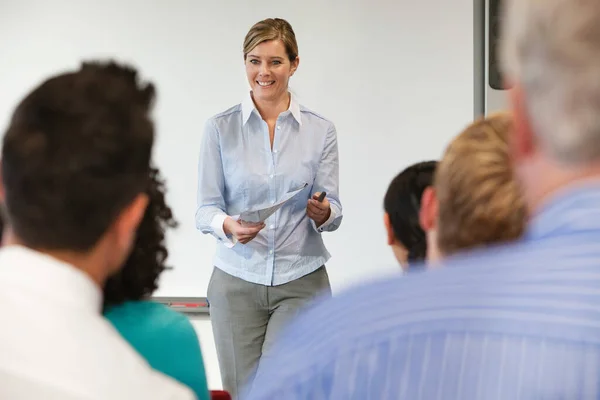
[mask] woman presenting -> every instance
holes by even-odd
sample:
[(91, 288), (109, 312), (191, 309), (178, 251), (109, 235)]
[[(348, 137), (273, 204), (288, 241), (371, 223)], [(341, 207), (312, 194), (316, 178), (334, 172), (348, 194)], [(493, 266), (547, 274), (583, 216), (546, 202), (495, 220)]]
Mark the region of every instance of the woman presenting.
[[(322, 231), (335, 231), (342, 221), (342, 207), (338, 197), (339, 175), (337, 136), (333, 123), (299, 104), (288, 90), (288, 82), (299, 66), (298, 48), (292, 27), (286, 20), (268, 19), (255, 23), (246, 36), (243, 49), (247, 77), (251, 90), (243, 102), (209, 119), (206, 125), (200, 153), (196, 221), (197, 228), (216, 237), (218, 242), (213, 271), (208, 288), (211, 318), (224, 389), (236, 396), (250, 381), (261, 357), (268, 349), (284, 324), (317, 295), (331, 294), (328, 276), (324, 265), (330, 257), (321, 237)], [(288, 192), (305, 186), (305, 188), (262, 224), (251, 224), (237, 219), (241, 213), (273, 204)], [(321, 201), (320, 193), (327, 193)]]

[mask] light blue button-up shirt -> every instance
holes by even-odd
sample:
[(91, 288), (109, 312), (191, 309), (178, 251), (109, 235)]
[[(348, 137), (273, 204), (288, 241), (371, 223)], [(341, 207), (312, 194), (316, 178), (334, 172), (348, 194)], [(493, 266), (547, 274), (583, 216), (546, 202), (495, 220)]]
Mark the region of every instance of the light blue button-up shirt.
[(600, 399), (600, 181), (594, 185), (569, 189), (556, 197), (533, 218), (526, 238), (519, 243), (450, 260), (442, 268), (376, 283), (349, 291), (313, 308), (291, 325), (266, 362), (261, 364), (249, 399), (273, 400), (330, 399), (392, 400), (445, 399)]
[[(288, 110), (280, 114), (277, 120), (272, 150), (268, 127), (257, 111), (249, 93), (244, 102), (209, 119), (206, 124), (199, 160), (196, 226), (201, 232), (213, 234), (219, 240), (213, 265), (229, 274), (254, 283), (266, 285), (281, 285), (313, 272), (328, 261), (330, 255), (323, 243), (321, 232), (337, 230), (342, 220), (342, 208), (339, 198), (339, 166), (336, 128), (332, 122), (298, 104), (292, 94)], [(265, 221), (266, 227), (248, 244), (235, 243), (223, 232), (223, 223), (227, 215), (235, 218), (243, 212), (276, 203), (287, 192), (302, 187), (306, 182), (308, 186)], [(314, 192), (326, 192), (331, 205), (331, 217), (318, 228), (306, 213), (307, 202)]]

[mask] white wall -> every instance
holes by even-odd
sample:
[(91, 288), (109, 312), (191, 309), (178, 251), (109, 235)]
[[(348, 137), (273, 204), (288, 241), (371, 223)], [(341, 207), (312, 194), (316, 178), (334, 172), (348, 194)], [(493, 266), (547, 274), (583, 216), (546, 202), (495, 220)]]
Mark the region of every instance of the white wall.
[(197, 333), (200, 343), (207, 376), (208, 385), (209, 389), (214, 390), (222, 389), (222, 385), (217, 356), (210, 320), (208, 316), (191, 316), (190, 319)]
[(410, 163), (439, 156), (447, 141), (471, 120), (473, 109), (473, 0), (306, 0), (302, 1), (232, 0), (209, 1), (83, 0), (22, 0), (0, 2), (0, 53), (3, 67), (0, 76), (0, 126), (4, 127), (15, 104), (38, 81), (49, 74), (76, 66), (82, 58), (112, 57), (133, 62), (158, 85), (159, 101), (156, 112), (159, 135), (155, 155), (168, 180), (169, 199), (182, 226), (168, 238), (175, 271), (165, 274), (158, 296), (204, 296), (212, 267), (214, 239), (197, 233), (194, 226), (197, 156), (204, 121), (212, 115), (240, 101), (246, 89), (241, 50), (245, 32), (255, 21), (276, 15), (288, 19), (296, 30), (300, 49), (301, 65), (291, 84), (302, 103), (333, 120), (338, 127), (341, 168), (341, 196), (345, 217), (340, 231), (326, 235), (326, 243), (334, 258), (327, 264), (334, 290), (398, 269), (386, 244), (382, 224), (382, 197), (391, 178)]

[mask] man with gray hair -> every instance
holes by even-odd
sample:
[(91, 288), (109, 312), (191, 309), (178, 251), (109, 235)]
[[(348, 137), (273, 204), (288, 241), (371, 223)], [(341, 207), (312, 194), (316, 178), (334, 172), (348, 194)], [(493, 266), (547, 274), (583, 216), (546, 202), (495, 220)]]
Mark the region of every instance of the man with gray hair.
[(517, 243), (447, 259), (445, 268), (360, 287), (315, 306), (291, 325), (275, 348), (271, 363), (260, 367), (249, 398), (256, 399), (559, 399), (600, 398), (600, 0), (509, 0), (505, 8), (502, 55), (505, 77), (513, 86), (510, 96), (515, 125), (510, 148), (515, 170), (532, 214), (525, 236)]

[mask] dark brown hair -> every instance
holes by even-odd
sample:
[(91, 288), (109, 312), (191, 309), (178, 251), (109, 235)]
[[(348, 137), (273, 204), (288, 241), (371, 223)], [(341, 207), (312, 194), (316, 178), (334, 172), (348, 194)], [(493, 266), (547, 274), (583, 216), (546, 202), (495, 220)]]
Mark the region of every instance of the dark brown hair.
[(149, 83), (140, 83), (136, 69), (111, 62), (105, 63), (83, 63), (79, 70), (52, 77), (33, 90), (17, 107), (3, 140), (2, 157), (2, 177), (5, 189), (8, 224), (25, 245), (38, 249), (86, 251), (94, 246), (120, 212), (147, 186), (150, 159), (154, 136), (154, 126), (149, 114), (155, 97), (155, 87)]

